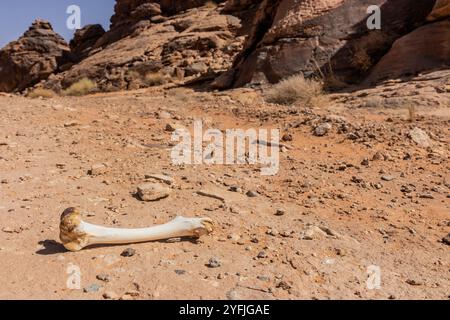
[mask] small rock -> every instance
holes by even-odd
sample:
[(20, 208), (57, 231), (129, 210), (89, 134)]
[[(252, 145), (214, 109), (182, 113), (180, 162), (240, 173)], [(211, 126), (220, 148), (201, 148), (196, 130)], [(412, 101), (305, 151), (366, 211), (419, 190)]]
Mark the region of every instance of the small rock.
[(393, 181), (395, 178), (393, 176), (389, 175), (383, 175), (382, 177), (381, 175), (381, 180), (389, 182), (389, 181)]
[(308, 226), (301, 234), (300, 239), (305, 240), (313, 240), (328, 236), (327, 235), (327, 233), (325, 232), (320, 228), (316, 226)]
[(181, 125), (172, 123), (170, 123), (166, 125), (165, 131), (173, 133), (174, 132), (178, 130), (183, 130), (186, 128)]
[(149, 179), (154, 179), (165, 183), (169, 185), (173, 185), (175, 181), (174, 180), (172, 177), (166, 175), (158, 174), (149, 174), (144, 176), (146, 177), (144, 178)]
[(442, 239), (442, 242), (447, 245), (450, 245), (450, 232), (447, 236)]
[(3, 227), (5, 228), (2, 228), (2, 230), (4, 233), (8, 233), (11, 234), (15, 232), (15, 230), (11, 228), (7, 227)]
[(137, 188), (137, 194), (140, 199), (147, 202), (161, 200), (168, 197), (171, 193), (171, 189), (167, 187), (157, 183), (149, 183), (142, 185)]
[(409, 279), (405, 281), (407, 282), (406, 283), (413, 286), (420, 286), (424, 284), (420, 282), (413, 279)]
[(284, 216), (286, 212), (284, 210), (280, 209), (279, 208), (275, 214), (277, 216)]
[(251, 191), (251, 190), (246, 193), (247, 197), (253, 198), (258, 197), (258, 193), (255, 191)]
[(186, 274), (186, 271), (184, 270), (175, 270), (175, 273), (178, 275), (182, 275)]
[(280, 281), (276, 286), (277, 288), (281, 288), (282, 290), (286, 290), (286, 291), (291, 289), (292, 287), (292, 285), (291, 285), (285, 281)]
[(264, 251), (260, 251), (257, 256), (258, 259), (264, 259), (268, 257), (268, 254)]
[(106, 274), (100, 274), (96, 276), (97, 279), (104, 282), (110, 282), (110, 276)]
[(156, 115), (158, 119), (171, 119), (172, 117), (172, 115), (168, 112), (163, 110), (163, 111), (158, 112)]
[(410, 139), (416, 143), (419, 147), (426, 148), (430, 147), (432, 144), (432, 142), (429, 136), (426, 132), (421, 129), (417, 127), (410, 131), (408, 135)]
[(291, 134), (287, 134), (287, 133), (283, 135), (282, 140), (284, 142), (292, 142), (293, 140), (293, 136)]
[(324, 136), (332, 129), (332, 125), (329, 123), (323, 123), (319, 125), (314, 129), (314, 135), (320, 137)]
[(111, 291), (107, 291), (102, 295), (104, 299), (110, 300), (114, 300), (118, 299), (118, 295), (115, 292)]
[(269, 276), (261, 275), (257, 277), (257, 279), (264, 282), (268, 282), (270, 281), (270, 277)]
[(83, 290), (85, 293), (89, 293), (98, 292), (100, 290), (101, 286), (102, 285), (96, 284), (92, 284), (90, 285), (89, 285), (83, 288)]
[(88, 169), (88, 174), (94, 176), (100, 175), (106, 173), (107, 169), (107, 166), (104, 164), (94, 164), (89, 171)]
[(362, 177), (354, 176), (353, 176), (351, 181), (355, 183), (362, 183), (364, 180)]
[(242, 188), (241, 188), (238, 186), (231, 186), (229, 189), (229, 191), (233, 192), (240, 193), (242, 192)]
[(270, 229), (265, 233), (268, 235), (276, 237), (277, 236), (280, 234), (278, 230), (274, 229)]
[(136, 251), (132, 248), (128, 248), (124, 250), (121, 254), (122, 257), (131, 257), (135, 255), (136, 253)]
[(211, 258), (207, 264), (207, 267), (210, 268), (218, 268), (222, 266), (222, 264), (220, 260), (218, 258), (214, 257), (212, 258)]

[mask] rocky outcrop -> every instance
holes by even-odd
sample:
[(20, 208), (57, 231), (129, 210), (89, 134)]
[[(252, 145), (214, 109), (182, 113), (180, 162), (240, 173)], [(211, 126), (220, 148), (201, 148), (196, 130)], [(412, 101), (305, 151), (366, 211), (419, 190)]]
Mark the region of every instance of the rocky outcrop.
[[(107, 91), (147, 87), (146, 76), (152, 73), (160, 73), (164, 80), (183, 81), (213, 80), (213, 87), (222, 89), (250, 84), (275, 83), (298, 72), (308, 77), (323, 77), (330, 87), (344, 87), (350, 84), (372, 84), (385, 79), (413, 75), (423, 71), (449, 67), (449, 22), (450, 0), (213, 0), (117, 0), (110, 30), (105, 32), (100, 25), (90, 25), (78, 30), (70, 43), (71, 55), (63, 39), (55, 34), (48, 23), (38, 20), (23, 37), (0, 52), (0, 91), (20, 91), (45, 79), (45, 87), (58, 91), (85, 77), (96, 81), (99, 89)], [(372, 5), (380, 6), (382, 26), (380, 30), (369, 30), (367, 26), (367, 8)]]
[(372, 70), (366, 82), (370, 86), (382, 80), (399, 78), (407, 76), (414, 76), (423, 71), (429, 71), (435, 69), (443, 69), (450, 68), (450, 19), (426, 25), (417, 29), (396, 41), (391, 49)]
[(72, 55), (73, 61), (77, 63), (89, 56), (90, 53), (99, 39), (105, 34), (105, 30), (102, 26), (98, 24), (88, 25), (76, 31), (74, 38), (70, 42), (70, 48)]
[[(250, 83), (277, 82), (284, 78), (297, 73), (302, 73), (306, 75), (331, 75), (340, 83), (357, 83), (364, 79), (368, 72), (389, 50), (395, 41), (423, 24), (435, 5), (435, 0), (416, 1), (412, 0), (280, 0), (269, 1), (234, 0), (233, 3), (260, 2), (253, 20), (253, 26), (243, 51), (238, 57), (231, 71), (216, 81), (216, 86), (240, 86)], [(368, 17), (367, 8), (371, 5), (377, 5), (381, 8), (382, 24), (381, 30), (368, 30), (366, 22)]]
[(450, 16), (450, 0), (436, 0), (436, 2), (435, 6), (430, 14), (427, 18), (427, 21), (435, 21), (440, 19), (447, 18)]
[[(117, 0), (115, 7), (115, 12), (111, 19), (111, 29), (97, 44), (97, 46), (105, 46), (121, 39), (129, 35), (143, 30), (149, 27), (154, 23), (159, 23), (165, 21), (165, 17), (174, 15), (186, 10), (202, 6), (211, 1), (209, 0), (185, 0), (181, 1), (177, 0)], [(217, 0), (217, 4), (226, 0)]]
[(70, 50), (64, 39), (54, 32), (50, 23), (42, 20), (36, 20), (25, 34), (17, 40), (9, 44), (0, 51), (0, 91), (6, 92), (21, 91), (28, 87), (33, 85), (46, 78), (51, 74), (57, 71), (60, 65), (64, 63)]
[[(220, 72), (224, 72), (230, 68), (235, 56), (241, 51), (244, 38), (235, 36), (241, 27), (239, 19), (232, 15), (222, 14), (222, 6), (203, 6), (185, 12), (166, 17), (160, 21), (147, 23), (147, 18), (143, 20), (144, 24), (138, 23), (139, 29), (120, 39), (102, 47), (98, 46), (111, 32), (107, 33), (99, 39), (88, 57), (69, 69), (57, 75), (53, 75), (46, 83), (45, 87), (58, 91), (85, 77), (96, 81), (99, 89), (106, 91), (133, 89), (149, 86), (145, 78), (153, 73), (158, 73), (175, 81), (188, 81), (200, 78), (209, 78)], [(119, 0), (116, 9), (116, 18), (112, 18), (114, 27), (119, 29), (118, 13), (124, 21), (130, 21), (134, 19), (136, 10), (149, 2), (142, 3), (138, 1), (133, 2), (135, 6), (127, 7), (121, 7), (125, 2)], [(146, 12), (157, 13), (156, 6)], [(164, 8), (162, 0), (160, 8)]]

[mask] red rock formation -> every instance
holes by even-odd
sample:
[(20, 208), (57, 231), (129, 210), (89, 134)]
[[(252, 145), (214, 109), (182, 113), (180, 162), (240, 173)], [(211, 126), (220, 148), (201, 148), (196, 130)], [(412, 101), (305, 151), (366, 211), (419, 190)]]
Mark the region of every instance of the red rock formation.
[[(362, 80), (368, 72), (390, 48), (394, 41), (424, 24), (436, 1), (434, 0), (415, 1), (411, 0), (273, 0), (262, 0), (253, 19), (253, 26), (244, 49), (235, 62), (233, 69), (216, 82), (216, 86), (241, 86), (248, 83), (277, 82), (286, 77), (298, 73), (309, 75), (313, 74), (332, 73), (342, 81), (349, 83), (356, 83)], [(382, 18), (382, 30), (368, 30), (366, 23), (368, 6), (376, 4), (381, 8)], [(232, 0), (233, 4), (238, 5), (252, 0)]]
[(74, 38), (70, 42), (70, 47), (72, 55), (73, 62), (79, 62), (87, 57), (97, 42), (105, 33), (105, 31), (101, 25), (97, 24), (93, 25), (88, 25), (76, 31)]
[(36, 20), (25, 34), (17, 40), (9, 44), (0, 51), (0, 90), (5, 92), (20, 91), (39, 82), (58, 70), (59, 65), (65, 62), (66, 56), (69, 52), (69, 48), (64, 39), (54, 32), (50, 23), (42, 20)]

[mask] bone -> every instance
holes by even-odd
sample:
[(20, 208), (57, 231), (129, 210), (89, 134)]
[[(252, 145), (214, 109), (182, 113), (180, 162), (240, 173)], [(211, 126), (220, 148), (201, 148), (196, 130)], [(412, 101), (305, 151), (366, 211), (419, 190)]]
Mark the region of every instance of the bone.
[(128, 229), (112, 228), (91, 224), (83, 221), (80, 212), (75, 208), (70, 208), (65, 210), (61, 216), (60, 229), (60, 238), (64, 246), (67, 250), (75, 252), (92, 245), (103, 245), (126, 244), (165, 240), (176, 238), (190, 237), (195, 238), (210, 234), (214, 230), (212, 220), (208, 218), (187, 218), (179, 216), (170, 222), (165, 224), (147, 228), (133, 229)]

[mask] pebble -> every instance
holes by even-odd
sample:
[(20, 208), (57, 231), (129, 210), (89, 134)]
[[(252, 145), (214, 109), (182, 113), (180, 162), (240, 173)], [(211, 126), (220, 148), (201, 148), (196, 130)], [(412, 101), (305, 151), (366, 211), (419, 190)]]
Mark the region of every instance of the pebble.
[(207, 267), (210, 268), (218, 268), (222, 266), (222, 264), (220, 260), (218, 258), (214, 257), (210, 259), (209, 260), (207, 264)]
[(100, 274), (96, 276), (97, 279), (104, 282), (110, 282), (110, 280), (111, 280), (109, 275), (105, 274)]
[(284, 216), (286, 212), (284, 210), (280, 209), (278, 209), (275, 214), (277, 216)]
[(90, 285), (89, 285), (83, 288), (83, 290), (85, 293), (89, 293), (98, 292), (100, 290), (101, 286), (102, 285), (96, 284), (92, 284)]
[(139, 198), (143, 201), (150, 202), (161, 200), (170, 196), (171, 190), (170, 188), (162, 185), (158, 183), (148, 183), (143, 185), (142, 185), (137, 188), (137, 194)]
[(258, 259), (264, 259), (268, 257), (268, 254), (264, 251), (260, 251), (257, 256)]
[(421, 129), (416, 127), (417, 128), (415, 128), (409, 132), (408, 137), (420, 147), (423, 148), (427, 148), (431, 146), (432, 142), (429, 136), (426, 132)]
[(165, 183), (169, 185), (173, 185), (175, 181), (174, 180), (172, 177), (166, 175), (160, 174), (149, 174), (144, 176), (146, 177), (144, 178), (149, 179), (154, 179)]
[(390, 175), (383, 175), (382, 177), (381, 175), (381, 180), (389, 182), (390, 181), (392, 181), (396, 178)]
[(118, 299), (118, 295), (115, 292), (111, 291), (107, 291), (102, 295), (104, 299), (110, 300), (114, 300)]
[(178, 275), (182, 275), (186, 274), (186, 271), (184, 270), (175, 270), (175, 273)]
[(442, 239), (442, 242), (447, 245), (450, 245), (450, 232), (447, 236)]
[(409, 279), (405, 281), (407, 282), (406, 283), (412, 286), (420, 286), (424, 284), (420, 282), (413, 279)]
[(323, 123), (319, 125), (314, 129), (314, 135), (320, 137), (324, 136), (332, 129), (332, 125), (329, 123)]
[(135, 249), (131, 248), (128, 248), (124, 250), (121, 254), (122, 257), (131, 257), (135, 255), (136, 253)]
[(251, 190), (246, 193), (247, 197), (253, 198), (258, 197), (258, 193), (255, 191), (251, 191)]
[(93, 165), (92, 165), (90, 170), (88, 170), (88, 174), (94, 176), (100, 175), (106, 173), (107, 169), (107, 166), (104, 164), (95, 164)]

